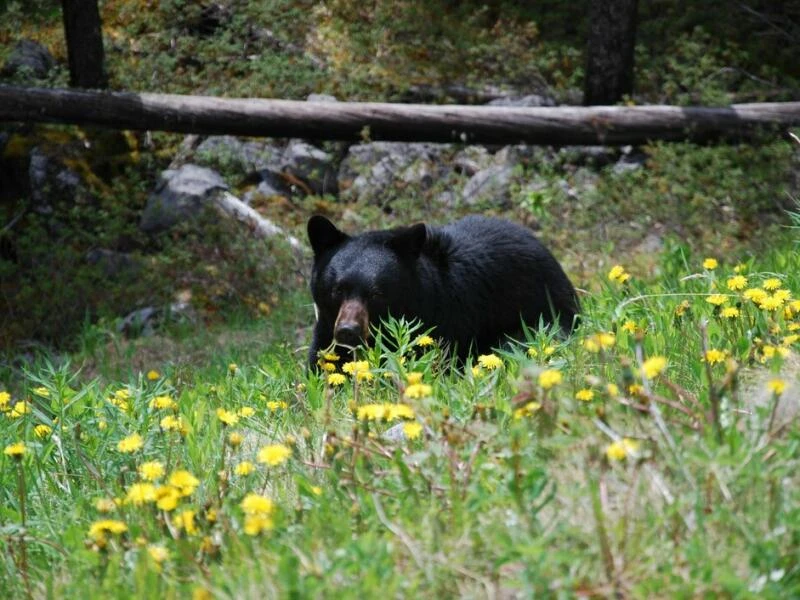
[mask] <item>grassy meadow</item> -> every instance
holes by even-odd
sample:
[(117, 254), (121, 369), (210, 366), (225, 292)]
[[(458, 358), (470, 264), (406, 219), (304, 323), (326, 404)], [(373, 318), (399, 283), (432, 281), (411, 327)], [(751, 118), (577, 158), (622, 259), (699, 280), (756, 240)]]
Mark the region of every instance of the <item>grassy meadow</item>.
[(790, 597), (800, 593), (798, 471), (798, 341), (800, 337), (800, 266), (797, 252), (775, 252), (758, 262), (732, 263), (724, 257), (666, 257), (657, 281), (640, 281), (619, 264), (596, 277), (597, 291), (584, 295), (584, 323), (569, 340), (538, 331), (462, 367), (450, 363), (435, 340), (415, 324), (391, 321), (380, 330), (374, 346), (338, 372), (321, 356), (322, 374), (308, 374), (293, 345), (280, 339), (237, 357), (235, 350), (209, 361), (176, 367), (167, 360), (123, 377), (86, 376), (73, 364), (35, 360), (11, 390), (0, 393), (2, 512), (0, 579), (6, 597), (431, 597), (629, 596), (634, 597)]

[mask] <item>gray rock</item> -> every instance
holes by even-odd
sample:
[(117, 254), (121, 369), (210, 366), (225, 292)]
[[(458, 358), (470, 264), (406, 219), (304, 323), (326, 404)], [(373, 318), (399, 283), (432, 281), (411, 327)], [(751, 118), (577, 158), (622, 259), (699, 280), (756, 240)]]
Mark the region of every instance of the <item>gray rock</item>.
[(165, 231), (179, 222), (198, 215), (217, 191), (227, 189), (227, 186), (220, 175), (213, 170), (192, 164), (187, 164), (177, 169), (163, 171), (160, 176), (161, 180), (157, 188), (150, 196), (141, 218), (140, 227), (144, 232), (153, 233)]
[(554, 98), (546, 95), (533, 94), (533, 95), (503, 97), (495, 99), (489, 102), (488, 105), (493, 106), (518, 107), (549, 107), (556, 106), (556, 102)]
[(28, 177), (34, 210), (41, 214), (47, 214), (51, 212), (54, 204), (63, 203), (73, 204), (78, 201), (88, 199), (89, 193), (78, 174), (44, 153), (37, 147), (32, 149), (28, 169)]
[(470, 206), (482, 201), (501, 206), (507, 205), (510, 200), (510, 190), (513, 179), (514, 168), (508, 166), (496, 165), (478, 172), (466, 184), (462, 192), (462, 200), (465, 204)]
[(406, 441), (407, 437), (403, 427), (405, 423), (398, 423), (385, 431), (382, 435), (383, 439), (390, 442), (401, 442)]
[(34, 79), (45, 79), (55, 65), (55, 60), (46, 47), (32, 40), (24, 39), (17, 42), (0, 73), (1, 77), (11, 77), (17, 75), (23, 77), (27, 76)]
[(280, 174), (272, 170), (263, 170), (259, 172), (260, 181), (255, 189), (245, 193), (243, 200), (246, 204), (251, 204), (254, 198), (258, 196), (265, 197), (281, 196), (290, 198), (296, 190), (293, 189)]
[(194, 159), (197, 164), (221, 171), (234, 171), (246, 177), (265, 169), (279, 170), (282, 159), (283, 149), (268, 142), (249, 140), (243, 141), (233, 136), (209, 136), (196, 149)]
[(130, 337), (151, 335), (160, 327), (169, 322), (195, 322), (197, 318), (196, 312), (188, 302), (174, 302), (163, 308), (150, 306), (135, 310), (124, 317), (117, 327), (118, 331)]
[(285, 149), (282, 158), (282, 170), (290, 173), (307, 185), (314, 194), (338, 194), (338, 183), (332, 155), (304, 141), (298, 140), (292, 140)]
[(481, 170), (490, 167), (494, 162), (494, 158), (484, 146), (468, 146), (458, 151), (454, 157), (452, 163), (457, 172), (470, 177)]

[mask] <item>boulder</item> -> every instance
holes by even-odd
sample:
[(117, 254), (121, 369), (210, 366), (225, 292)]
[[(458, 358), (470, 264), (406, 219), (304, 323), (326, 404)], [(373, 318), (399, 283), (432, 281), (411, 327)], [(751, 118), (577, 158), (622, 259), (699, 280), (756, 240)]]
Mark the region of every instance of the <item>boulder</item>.
[(32, 40), (22, 39), (14, 46), (0, 73), (0, 77), (7, 78), (17, 76), (23, 79), (45, 79), (55, 65), (55, 60), (46, 47)]
[(462, 202), (469, 206), (482, 202), (487, 202), (495, 206), (506, 206), (510, 203), (511, 188), (514, 178), (514, 168), (506, 165), (495, 165), (477, 172), (467, 183), (462, 192)]

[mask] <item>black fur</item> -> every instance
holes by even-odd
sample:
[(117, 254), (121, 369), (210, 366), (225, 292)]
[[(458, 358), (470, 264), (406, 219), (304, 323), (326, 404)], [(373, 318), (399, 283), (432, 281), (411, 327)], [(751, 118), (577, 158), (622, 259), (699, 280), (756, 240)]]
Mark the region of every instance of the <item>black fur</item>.
[(571, 332), (580, 307), (573, 286), (552, 254), (524, 227), (504, 220), (471, 216), (441, 227), (418, 225), (348, 236), (323, 217), (315, 216), (308, 223), (308, 234), (314, 252), (311, 291), (319, 312), (309, 356), (310, 365), (316, 364), (318, 350), (331, 346), (339, 308), (344, 300), (358, 300), (366, 305), (371, 325), (391, 313), (395, 317), (417, 318), (429, 327), (435, 327), (434, 335), (453, 345), (462, 359), (471, 349), (483, 353), (503, 342), (507, 336), (521, 334), (521, 320), (532, 326), (538, 325), (540, 318), (549, 323), (557, 322), (564, 332)]

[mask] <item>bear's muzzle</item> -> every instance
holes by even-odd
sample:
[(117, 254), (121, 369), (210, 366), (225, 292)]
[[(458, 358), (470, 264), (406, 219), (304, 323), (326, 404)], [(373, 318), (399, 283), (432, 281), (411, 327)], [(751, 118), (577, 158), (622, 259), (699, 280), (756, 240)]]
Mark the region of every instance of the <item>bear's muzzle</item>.
[(361, 301), (357, 299), (348, 299), (343, 302), (340, 308), (334, 327), (334, 339), (337, 344), (347, 347), (353, 348), (366, 341), (369, 335), (369, 316), (367, 306)]

